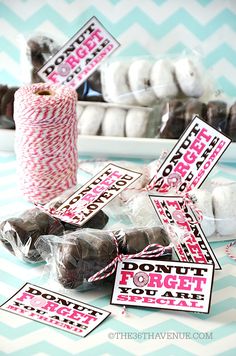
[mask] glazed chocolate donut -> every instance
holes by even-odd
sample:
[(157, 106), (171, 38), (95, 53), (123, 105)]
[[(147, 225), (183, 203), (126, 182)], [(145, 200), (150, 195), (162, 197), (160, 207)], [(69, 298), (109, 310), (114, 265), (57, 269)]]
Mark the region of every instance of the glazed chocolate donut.
[(2, 99), (6, 93), (8, 89), (9, 88), (5, 85), (0, 85), (0, 115), (4, 115), (4, 112), (2, 110), (2, 103), (1, 105)]
[(115, 231), (114, 234), (119, 244), (120, 251), (124, 254), (132, 254), (137, 253), (143, 250), (147, 246), (151, 244), (159, 244), (163, 246), (169, 246), (169, 239), (167, 234), (162, 227), (156, 226), (158, 227), (146, 228), (130, 229), (126, 231)]
[(207, 105), (207, 120), (210, 125), (219, 130), (225, 132), (227, 124), (227, 105), (225, 102), (221, 101), (213, 100), (215, 101), (209, 101)]
[[(4, 221), (0, 224), (0, 241), (10, 252), (26, 262), (41, 262), (43, 259), (36, 247), (38, 240), (41, 235), (53, 235), (60, 236), (67, 231), (74, 231), (79, 229), (78, 226), (67, 223), (46, 214), (37, 208), (36, 208), (25, 211), (19, 218), (11, 218)], [(101, 229), (108, 223), (108, 216), (102, 211), (100, 211), (84, 224), (84, 228), (92, 228)]]
[(10, 129), (14, 129), (15, 127), (14, 118), (13, 120), (14, 114), (14, 95), (16, 91), (19, 88), (15, 87), (9, 87), (5, 85), (0, 85), (0, 124), (3, 128)]
[(64, 231), (64, 228), (62, 224), (59, 220), (49, 216), (37, 208), (28, 210), (22, 214), (19, 218), (11, 218), (5, 221), (0, 224), (0, 241), (10, 252), (26, 262), (39, 262), (43, 260), (39, 253), (36, 249), (35, 244), (39, 237), (39, 236), (47, 234), (62, 235)]
[(32, 83), (35, 83), (42, 82), (42, 80), (38, 75), (37, 73), (38, 71), (50, 57), (54, 55), (59, 51), (60, 47), (54, 40), (46, 36), (37, 36), (30, 38), (27, 42), (27, 55), (30, 62), (32, 66), (31, 79)]
[(236, 101), (230, 108), (228, 118), (227, 129), (227, 133), (234, 142), (236, 141)]
[(184, 105), (182, 101), (175, 99), (172, 100), (164, 104), (162, 111), (162, 125), (160, 129), (160, 138), (176, 139), (180, 137), (185, 128), (185, 114)]
[[(61, 283), (63, 287), (70, 289), (76, 288), (80, 286), (92, 276), (112, 262), (117, 255), (117, 248), (114, 240), (116, 237), (119, 248), (119, 253), (134, 253), (139, 252), (149, 244), (156, 243), (166, 247), (169, 243), (166, 234), (162, 228), (158, 227), (151, 229), (133, 229), (129, 231), (110, 231), (83, 229), (67, 234), (61, 239), (57, 240), (52, 236), (48, 238), (42, 236), (39, 249), (48, 250), (51, 258), (51, 264), (55, 267), (57, 280)], [(165, 254), (159, 258), (168, 259), (171, 257), (171, 248), (168, 248)]]
[(1, 102), (1, 113), (5, 115), (7, 118), (12, 119), (13, 119), (13, 113), (14, 99), (14, 95), (18, 88), (16, 87), (11, 87), (10, 89), (9, 87), (3, 96)]
[(187, 126), (192, 120), (195, 115), (197, 115), (202, 119), (205, 121), (207, 121), (207, 108), (206, 104), (197, 100), (198, 99), (190, 99), (186, 101), (185, 106), (185, 126)]
[(83, 282), (106, 266), (116, 257), (116, 248), (113, 239), (108, 233), (97, 231), (95, 235), (93, 231), (83, 230), (68, 234), (61, 244), (57, 245), (56, 255), (54, 257), (56, 266), (57, 280), (62, 284), (64, 288), (73, 289), (79, 287)]

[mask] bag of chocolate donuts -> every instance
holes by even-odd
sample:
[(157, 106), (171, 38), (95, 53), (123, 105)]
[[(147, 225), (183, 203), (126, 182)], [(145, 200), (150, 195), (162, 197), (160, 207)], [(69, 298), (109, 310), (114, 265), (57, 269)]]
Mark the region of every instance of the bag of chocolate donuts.
[[(75, 231), (80, 228), (76, 225), (65, 222), (58, 218), (53, 216), (53, 210), (60, 206), (64, 200), (68, 197), (72, 189), (69, 189), (43, 207), (37, 207), (29, 209), (25, 211), (17, 217), (12, 217), (5, 220), (0, 223), (0, 244), (4, 247), (11, 253), (21, 260), (30, 263), (36, 263), (44, 261), (42, 257), (36, 248), (36, 243), (41, 235), (50, 235), (61, 236), (71, 231)], [(88, 221), (83, 226), (88, 228), (103, 229), (108, 222), (109, 218), (107, 214), (101, 210), (100, 210)]]
[[(41, 77), (38, 74), (39, 69), (53, 56), (62, 48), (67, 39), (63, 38), (55, 38), (55, 35), (52, 36), (47, 34), (40, 33), (36, 33), (28, 37), (20, 36), (21, 57), (21, 61), (22, 83), (28, 84), (31, 83), (38, 83), (43, 81)], [(77, 90), (79, 100), (83, 100), (96, 101), (104, 101), (101, 89), (100, 73), (98, 68)]]
[[(118, 255), (123, 254), (128, 255), (140, 252), (146, 247), (150, 245), (150, 250), (156, 250), (156, 245), (162, 248), (159, 258), (166, 259), (170, 259), (172, 255), (172, 250), (169, 246), (169, 241), (166, 233), (161, 227), (157, 226), (152, 228), (134, 228), (127, 230), (116, 230), (116, 231), (89, 229), (83, 229), (71, 232), (62, 237), (58, 237), (54, 235), (41, 236), (36, 245), (41, 256), (45, 259), (48, 264), (52, 280), (59, 282), (62, 288), (71, 289), (82, 289), (91, 288), (91, 285), (99, 285), (100, 281), (104, 284), (104, 281), (108, 281), (114, 277), (104, 278), (116, 267), (116, 259)], [(98, 278), (94, 278), (94, 282), (89, 282), (92, 277), (101, 271)], [(105, 273), (101, 270), (108, 267)]]
[(178, 139), (186, 128), (194, 116), (197, 115), (207, 123), (230, 137), (235, 142), (236, 136), (234, 119), (236, 103), (230, 105), (230, 101), (225, 99), (217, 99), (213, 97), (210, 101), (202, 101), (196, 98), (182, 99), (171, 99), (163, 101), (160, 105), (160, 115), (159, 120), (160, 124), (159, 129), (156, 133), (157, 138), (172, 139)]
[(13, 217), (1, 222), (0, 227), (0, 239), (1, 245), (18, 258), (26, 262), (35, 263), (43, 261), (35, 246), (36, 242), (41, 235), (50, 234), (61, 235), (65, 232), (65, 228), (61, 222), (57, 219), (46, 214), (37, 208), (33, 208), (26, 211), (18, 217)]

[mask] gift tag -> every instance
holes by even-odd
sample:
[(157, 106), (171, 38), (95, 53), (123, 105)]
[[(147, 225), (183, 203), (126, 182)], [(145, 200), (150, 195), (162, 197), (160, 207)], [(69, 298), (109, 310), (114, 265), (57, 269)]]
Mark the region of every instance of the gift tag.
[(221, 268), (211, 248), (191, 207), (186, 203), (182, 197), (172, 196), (159, 196), (150, 194), (149, 197), (160, 220), (168, 233), (170, 240), (173, 245), (178, 258), (181, 261), (210, 264), (214, 265), (216, 270)]
[(129, 306), (148, 307), (153, 308), (205, 313), (209, 313), (211, 297), (214, 270), (213, 265), (200, 264), (184, 262), (168, 261), (158, 261), (139, 259), (128, 259), (118, 263), (117, 266), (115, 282), (113, 292), (111, 299), (111, 304), (116, 304)]
[(92, 17), (56, 54), (50, 58), (42, 68), (38, 71), (38, 75), (46, 82), (57, 84), (63, 84), (68, 85), (76, 89), (93, 73), (100, 64), (118, 48), (120, 44), (115, 39), (104, 27), (98, 20), (96, 17)]
[(104, 310), (57, 293), (29, 283), (26, 283), (18, 292), (2, 305), (0, 310), (4, 310), (50, 326), (53, 326), (61, 330), (84, 337), (86, 336), (103, 322), (110, 314), (110, 312)]
[(65, 201), (57, 208), (53, 215), (64, 221), (81, 226), (86, 222), (107, 204), (137, 179), (142, 175), (142, 174), (110, 163)]
[(169, 191), (170, 186), (175, 186), (177, 191), (181, 192), (200, 187), (203, 182), (231, 142), (231, 140), (220, 132), (202, 120), (196, 115), (179, 139), (177, 143), (160, 167), (157, 172), (148, 185), (148, 190), (154, 190), (160, 193), (165, 193)]

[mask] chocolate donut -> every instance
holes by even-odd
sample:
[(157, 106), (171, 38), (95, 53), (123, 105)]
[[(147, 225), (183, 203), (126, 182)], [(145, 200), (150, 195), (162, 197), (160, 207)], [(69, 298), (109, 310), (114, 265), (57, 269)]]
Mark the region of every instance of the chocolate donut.
[(207, 121), (207, 105), (202, 102), (201, 102), (196, 99), (190, 99), (185, 102), (185, 126), (187, 126), (192, 120), (195, 115), (197, 115), (202, 119), (205, 121)]
[(26, 262), (39, 262), (43, 260), (36, 248), (35, 244), (39, 236), (47, 234), (62, 235), (64, 231), (64, 228), (62, 224), (59, 220), (49, 216), (37, 208), (28, 210), (22, 214), (19, 218), (11, 218), (5, 221), (0, 224), (0, 241), (10, 252)]
[[(51, 263), (55, 267), (56, 275), (56, 279), (61, 283), (64, 288), (73, 289), (79, 287), (92, 276), (112, 262), (117, 255), (117, 248), (114, 240), (116, 237), (119, 248), (119, 253), (134, 253), (139, 252), (149, 244), (156, 243), (167, 246), (169, 242), (166, 234), (162, 228), (158, 227), (151, 229), (133, 229), (129, 231), (109, 231), (86, 229), (79, 230), (69, 233), (62, 238), (57, 240), (52, 236), (48, 238), (46, 237), (41, 237), (41, 247), (45, 250), (50, 250), (49, 254), (51, 259)], [(168, 249), (162, 258), (171, 258), (171, 248)]]
[(68, 234), (61, 244), (57, 245), (57, 248), (54, 262), (56, 266), (57, 279), (65, 288), (72, 289), (79, 287), (83, 282), (109, 264), (116, 256), (116, 248), (113, 240), (109, 233), (100, 231), (92, 232), (94, 231), (81, 230), (76, 232)]
[(0, 124), (2, 128), (9, 129), (14, 129), (15, 127), (14, 118), (13, 120), (14, 114), (14, 95), (16, 91), (19, 88), (15, 87), (9, 87), (5, 85), (0, 85)]
[(175, 99), (174, 99), (165, 103), (162, 109), (162, 124), (160, 130), (160, 138), (176, 139), (180, 137), (185, 128), (185, 112), (183, 102), (179, 100)]
[(227, 133), (234, 142), (236, 141), (236, 101), (230, 108), (228, 118), (227, 129)]
[(225, 102), (221, 101), (213, 100), (215, 101), (209, 101), (207, 105), (207, 122), (215, 128), (223, 132), (225, 132), (227, 124), (227, 105)]
[(4, 85), (0, 85), (0, 115), (4, 115), (4, 112), (2, 110), (2, 104), (1, 106), (2, 99), (6, 93), (8, 89), (8, 86)]
[(38, 71), (50, 57), (54, 55), (59, 51), (60, 47), (54, 40), (46, 36), (37, 36), (30, 38), (27, 42), (27, 54), (28, 58), (32, 65), (31, 79), (32, 83), (35, 83), (42, 82), (42, 80), (38, 75), (37, 73)]
[(147, 246), (151, 244), (159, 244), (163, 246), (168, 246), (169, 242), (168, 235), (162, 227), (155, 227), (151, 228), (147, 228), (131, 229), (124, 232), (120, 231), (113, 232), (119, 244), (120, 251), (124, 254), (132, 254), (137, 253), (143, 250)]

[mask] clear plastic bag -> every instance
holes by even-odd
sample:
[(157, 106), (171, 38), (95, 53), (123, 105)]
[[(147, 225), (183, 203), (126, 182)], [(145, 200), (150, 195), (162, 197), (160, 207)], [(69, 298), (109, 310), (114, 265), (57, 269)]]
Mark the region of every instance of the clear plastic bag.
[(126, 105), (152, 106), (156, 104), (161, 100), (171, 98), (175, 98), (192, 97), (197, 98), (207, 96), (211, 88), (209, 79), (201, 63), (200, 56), (192, 53), (175, 56), (173, 55), (163, 55), (156, 58), (152, 57), (120, 58), (114, 58), (114, 57), (102, 64), (101, 69), (102, 92), (104, 97), (107, 102), (111, 102)]
[(117, 137), (144, 138), (153, 138), (156, 134), (159, 124), (157, 120), (159, 117), (159, 113), (157, 113), (158, 107), (149, 108), (145, 107), (125, 105), (120, 105), (109, 103), (88, 102), (78, 101), (77, 109), (78, 125), (78, 130), (80, 135), (112, 136)]
[[(235, 105), (230, 106), (226, 101), (215, 99), (204, 102), (200, 100), (191, 98), (192, 99), (172, 99), (163, 101), (160, 105), (160, 116), (158, 121), (160, 124), (159, 128), (156, 133), (156, 136), (160, 138), (171, 139), (178, 139), (196, 114), (199, 117), (218, 130), (230, 136), (234, 137), (234, 117)], [(231, 113), (229, 117), (229, 112)]]
[[(81, 287), (96, 273), (107, 266), (116, 258), (118, 254), (133, 254), (141, 251), (147, 246), (151, 244), (159, 244), (166, 247), (170, 244), (167, 235), (161, 227), (150, 228), (111, 231), (86, 229), (77, 230), (62, 237), (50, 236), (42, 236), (37, 242), (37, 248), (49, 265), (52, 276), (52, 278), (59, 282), (64, 288), (73, 289)], [(163, 258), (171, 259), (171, 249), (169, 246), (163, 255)]]
[(41, 256), (35, 247), (36, 242), (41, 235), (49, 234), (60, 235), (64, 233), (65, 229), (63, 225), (59, 220), (52, 217), (46, 214), (39, 209), (35, 208), (26, 211), (21, 215), (17, 218), (11, 218), (4, 221), (0, 224), (0, 241), (4, 247), (5, 247), (13, 254), (20, 259), (26, 262), (36, 263), (43, 261)]
[[(225, 183), (220, 184), (215, 181), (209, 181), (204, 187), (190, 192), (190, 194), (195, 201), (196, 208), (200, 210), (202, 214), (202, 220), (199, 222), (206, 237), (211, 241), (222, 241), (235, 239), (236, 235), (236, 183), (232, 182)], [(146, 226), (150, 227), (160, 223), (160, 221), (152, 205), (148, 196), (148, 192), (137, 192), (125, 203), (125, 210), (130, 219), (135, 226)]]
[[(18, 217), (10, 218), (0, 223), (0, 243), (9, 251), (18, 258), (26, 262), (35, 263), (42, 262), (43, 258), (37, 250), (36, 247), (36, 243), (41, 235), (50, 235), (61, 236), (68, 232), (75, 231), (80, 228), (74, 224), (66, 223), (50, 214), (46, 213), (39, 208), (33, 208), (26, 211)], [(90, 228), (103, 229), (110, 218), (101, 210), (83, 225), (85, 227)], [(52, 200), (47, 206), (53, 209), (61, 205), (65, 197), (68, 197), (68, 191), (59, 197)]]

